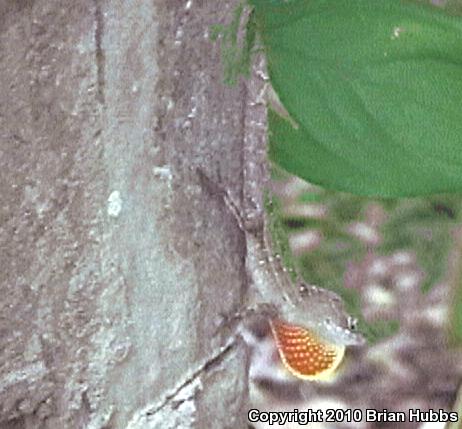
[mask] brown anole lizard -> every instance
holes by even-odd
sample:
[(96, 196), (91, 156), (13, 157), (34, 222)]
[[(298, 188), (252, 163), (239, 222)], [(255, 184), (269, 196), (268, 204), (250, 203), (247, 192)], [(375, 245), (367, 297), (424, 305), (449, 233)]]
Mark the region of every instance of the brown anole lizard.
[[(245, 235), (246, 251), (246, 269), (249, 287), (245, 301), (245, 308), (254, 310), (255, 314), (265, 317), (269, 322), (281, 357), (287, 369), (299, 378), (308, 379), (320, 379), (332, 373), (339, 364), (343, 357), (345, 346), (364, 344), (364, 337), (355, 330), (355, 321), (345, 310), (342, 300), (333, 292), (306, 283), (298, 279), (294, 283), (290, 275), (283, 267), (279, 258), (272, 255), (272, 246), (267, 217), (264, 208), (264, 189), (268, 182), (267, 156), (266, 104), (261, 100), (264, 87), (263, 61), (254, 67), (253, 73), (254, 77), (247, 82), (247, 97), (250, 101), (247, 105), (245, 116), (245, 129), (243, 145), (243, 189), (240, 201), (228, 191), (224, 190), (219, 191), (228, 207), (235, 216), (241, 229)], [(201, 172), (203, 182), (210, 182)]]

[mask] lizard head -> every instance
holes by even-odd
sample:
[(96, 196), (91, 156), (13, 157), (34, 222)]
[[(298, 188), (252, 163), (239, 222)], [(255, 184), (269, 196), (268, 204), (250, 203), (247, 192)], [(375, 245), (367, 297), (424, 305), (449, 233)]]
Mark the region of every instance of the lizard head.
[(343, 302), (339, 296), (333, 292), (300, 282), (298, 282), (299, 294), (296, 311), (288, 322), (302, 326), (314, 332), (317, 336), (334, 345), (342, 346), (363, 345), (365, 340), (361, 333), (357, 331), (357, 321), (346, 310)]
[(356, 329), (356, 321), (345, 311), (343, 302), (335, 293), (301, 283), (299, 283), (300, 295), (294, 311), (290, 312), (289, 319), (270, 319), (270, 325), (280, 357), (287, 370), (299, 379), (319, 381), (332, 379), (344, 357), (346, 345), (359, 345), (365, 342), (364, 338)]

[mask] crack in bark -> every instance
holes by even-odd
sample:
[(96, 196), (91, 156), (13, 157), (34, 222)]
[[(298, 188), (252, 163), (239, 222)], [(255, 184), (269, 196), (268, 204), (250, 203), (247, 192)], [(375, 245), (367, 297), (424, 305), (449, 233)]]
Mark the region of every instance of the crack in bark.
[[(213, 355), (209, 357), (203, 362), (190, 374), (174, 388), (172, 389), (171, 393), (167, 394), (163, 400), (152, 410), (146, 412), (146, 416), (152, 416), (159, 412), (168, 405), (175, 400), (175, 398), (179, 395), (181, 391), (191, 384), (203, 373), (220, 363), (236, 344), (236, 337), (233, 337)], [(178, 408), (181, 404), (190, 398), (182, 398), (172, 405), (172, 409)]]

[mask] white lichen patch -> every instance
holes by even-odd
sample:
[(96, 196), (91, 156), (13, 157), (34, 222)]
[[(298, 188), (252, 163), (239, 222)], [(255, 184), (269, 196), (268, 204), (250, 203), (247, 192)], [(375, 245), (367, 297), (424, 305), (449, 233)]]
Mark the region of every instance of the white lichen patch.
[(155, 177), (165, 181), (170, 182), (172, 181), (173, 177), (172, 171), (168, 165), (163, 165), (165, 166), (155, 166), (153, 169), (153, 173)]
[(123, 205), (121, 196), (119, 191), (116, 190), (111, 193), (107, 201), (107, 214), (111, 217), (118, 217), (122, 209), (122, 205)]

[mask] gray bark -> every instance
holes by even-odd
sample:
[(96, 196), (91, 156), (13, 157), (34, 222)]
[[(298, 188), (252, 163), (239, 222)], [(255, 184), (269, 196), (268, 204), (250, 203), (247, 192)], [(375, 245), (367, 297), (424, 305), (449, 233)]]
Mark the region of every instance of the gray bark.
[(196, 173), (197, 167), (236, 191), (242, 188), (242, 149), (244, 129), (245, 91), (243, 87), (227, 88), (222, 83), (218, 48), (207, 39), (209, 25), (229, 19), (234, 4), (224, 2), (135, 0), (131, 1), (77, 0), (0, 0), (0, 186), (2, 199), (0, 218), (0, 428), (242, 428), (245, 422), (246, 354), (240, 343), (230, 344), (231, 332), (222, 325), (223, 317), (238, 310), (245, 282), (243, 234), (220, 200), (202, 189)]

